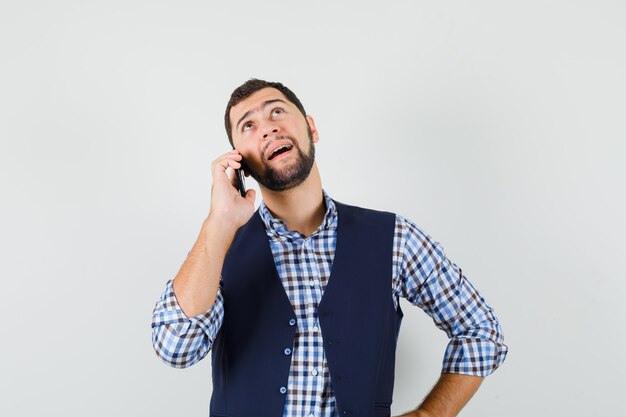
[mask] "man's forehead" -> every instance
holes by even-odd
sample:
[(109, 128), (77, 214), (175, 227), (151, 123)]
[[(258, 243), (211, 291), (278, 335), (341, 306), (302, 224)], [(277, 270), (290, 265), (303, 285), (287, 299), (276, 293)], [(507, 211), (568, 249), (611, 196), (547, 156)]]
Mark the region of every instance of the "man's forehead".
[(250, 96), (233, 106), (230, 112), (231, 122), (236, 121), (238, 116), (240, 116), (251, 110), (257, 110), (258, 106), (269, 100), (279, 99), (285, 101), (286, 103), (290, 103), (283, 93), (276, 89), (271, 87), (267, 87), (257, 91)]

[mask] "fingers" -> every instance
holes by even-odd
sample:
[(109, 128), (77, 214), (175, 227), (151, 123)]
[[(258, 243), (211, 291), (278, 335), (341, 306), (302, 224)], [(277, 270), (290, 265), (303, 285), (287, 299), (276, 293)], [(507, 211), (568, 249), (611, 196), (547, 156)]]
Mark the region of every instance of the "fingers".
[(238, 189), (238, 185), (237, 176), (235, 172), (233, 171), (231, 171), (227, 173), (229, 179), (232, 185), (237, 189)]
[(256, 195), (256, 190), (252, 189), (248, 189), (250, 190), (247, 190), (245, 199), (250, 202), (254, 204)]
[(242, 157), (239, 151), (233, 150), (219, 157), (212, 162), (212, 169), (213, 173), (225, 172), (228, 168), (239, 169), (241, 168), (241, 163)]
[(237, 150), (233, 150), (218, 157), (211, 162), (211, 174), (213, 178), (211, 186), (211, 204), (210, 213), (214, 213), (227, 221), (237, 225), (239, 227), (247, 222), (254, 212), (254, 205), (256, 194), (255, 190), (248, 190), (245, 194), (245, 198), (242, 198), (238, 186), (237, 175), (235, 170), (242, 169), (242, 156)]

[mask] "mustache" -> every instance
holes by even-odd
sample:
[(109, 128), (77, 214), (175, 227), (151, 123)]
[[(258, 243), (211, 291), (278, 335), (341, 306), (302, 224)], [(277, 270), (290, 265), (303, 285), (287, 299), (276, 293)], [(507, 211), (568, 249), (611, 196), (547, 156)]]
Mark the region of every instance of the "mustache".
[(299, 148), (294, 138), (290, 136), (276, 136), (273, 140), (269, 141), (264, 147), (262, 153), (263, 157), (265, 156), (268, 148), (272, 145), (274, 141), (281, 140), (286, 140), (290, 141), (294, 148), (300, 149)]

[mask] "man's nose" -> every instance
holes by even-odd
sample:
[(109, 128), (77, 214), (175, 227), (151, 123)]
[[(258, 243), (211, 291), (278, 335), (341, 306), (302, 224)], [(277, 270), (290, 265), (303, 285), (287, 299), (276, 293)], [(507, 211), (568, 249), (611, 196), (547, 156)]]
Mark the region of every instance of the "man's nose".
[(268, 124), (266, 125), (265, 125), (262, 131), (262, 137), (263, 139), (267, 139), (270, 135), (278, 133), (279, 130), (277, 126), (273, 124)]

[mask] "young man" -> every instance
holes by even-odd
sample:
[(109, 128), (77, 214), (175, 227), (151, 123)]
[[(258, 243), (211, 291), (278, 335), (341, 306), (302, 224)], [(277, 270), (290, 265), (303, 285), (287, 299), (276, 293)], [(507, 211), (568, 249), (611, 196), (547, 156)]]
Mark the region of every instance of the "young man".
[[(212, 162), (211, 209), (197, 240), (174, 280), (169, 282), (153, 313), (153, 345), (159, 357), (173, 367), (189, 367), (212, 351), (213, 391), (209, 415), (219, 417), (389, 416), (393, 392), (396, 341), (402, 317), (399, 296), (422, 308), (450, 338), (440, 379), (419, 407), (403, 416), (455, 416), (478, 389), (483, 377), (493, 372), (505, 359), (507, 350), (498, 321), (488, 305), (455, 264), (446, 257), (442, 247), (412, 222), (398, 215), (346, 205), (331, 199), (323, 189), (314, 156), (319, 135), (312, 117), (307, 114), (297, 97), (282, 84), (251, 79), (234, 91), (226, 109), (225, 125), (233, 149)], [(248, 190), (243, 198), (237, 188), (233, 169), (242, 169), (258, 181), (264, 202), (254, 211), (255, 190)]]

